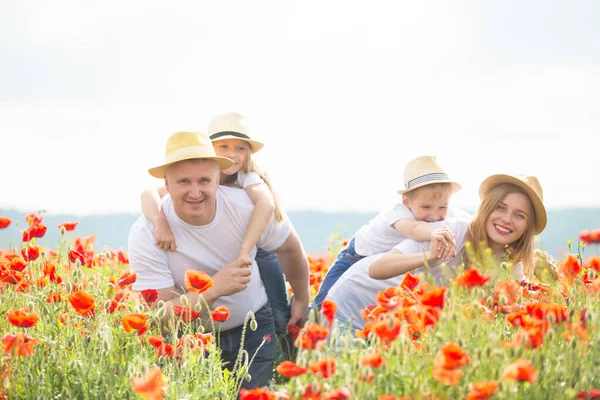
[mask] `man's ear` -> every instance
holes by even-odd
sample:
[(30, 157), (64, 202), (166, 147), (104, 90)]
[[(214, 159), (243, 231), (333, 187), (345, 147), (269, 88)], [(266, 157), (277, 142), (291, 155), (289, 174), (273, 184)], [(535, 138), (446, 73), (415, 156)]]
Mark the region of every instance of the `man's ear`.
[(167, 191), (168, 193), (169, 189), (169, 181), (167, 176), (165, 173), (164, 180), (165, 184), (165, 188)]

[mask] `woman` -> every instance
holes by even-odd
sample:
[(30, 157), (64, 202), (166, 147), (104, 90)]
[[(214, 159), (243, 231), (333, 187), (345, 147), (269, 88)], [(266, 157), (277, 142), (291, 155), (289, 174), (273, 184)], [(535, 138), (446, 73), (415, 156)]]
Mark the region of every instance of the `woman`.
[[(469, 265), (481, 265), (486, 259), (486, 249), (491, 249), (491, 253), (498, 262), (509, 261), (513, 266), (511, 271), (513, 278), (519, 281), (526, 280), (531, 274), (534, 267), (534, 235), (540, 233), (545, 227), (547, 219), (541, 186), (536, 177), (528, 176), (492, 175), (482, 182), (479, 192), (481, 204), (473, 220), (451, 219), (435, 223), (438, 228), (432, 236), (432, 241), (421, 243), (409, 240), (401, 243), (389, 252), (365, 258), (344, 274), (330, 290), (328, 297), (338, 305), (338, 318), (343, 321), (353, 320), (354, 327), (361, 329), (364, 324), (359, 311), (367, 306), (375, 303), (378, 291), (398, 285), (406, 272), (410, 271), (414, 274), (424, 273), (428, 275), (438, 284), (445, 284), (454, 276), (453, 268), (465, 262)], [(443, 233), (448, 228), (455, 234), (457, 257), (446, 264), (442, 264), (437, 257), (437, 246), (445, 241)], [(466, 242), (473, 243), (471, 254), (466, 254), (465, 247)]]

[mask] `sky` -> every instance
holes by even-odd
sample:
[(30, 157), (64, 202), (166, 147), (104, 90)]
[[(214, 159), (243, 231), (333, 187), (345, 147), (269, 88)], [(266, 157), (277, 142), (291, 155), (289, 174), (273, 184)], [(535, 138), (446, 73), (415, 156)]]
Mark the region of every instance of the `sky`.
[(0, 3), (0, 208), (75, 214), (97, 214), (140, 211), (139, 198), (143, 189), (162, 184), (147, 174), (147, 169), (163, 163), (167, 136), (180, 130), (204, 130), (214, 115), (232, 110), (247, 117), (251, 136), (266, 144), (255, 160), (269, 173), (284, 209), (373, 212), (400, 199), (396, 192), (404, 186), (403, 170), (407, 162), (420, 155), (435, 155), (443, 168), (464, 187), (451, 199), (454, 205), (472, 210), (478, 203), (477, 190), (481, 181), (491, 173), (534, 174), (542, 182), (547, 209), (600, 206), (597, 135), (600, 129), (600, 3), (593, 1), (386, 2), (314, 1), (291, 2), (273, 1), (101, 1), (24, 1)]

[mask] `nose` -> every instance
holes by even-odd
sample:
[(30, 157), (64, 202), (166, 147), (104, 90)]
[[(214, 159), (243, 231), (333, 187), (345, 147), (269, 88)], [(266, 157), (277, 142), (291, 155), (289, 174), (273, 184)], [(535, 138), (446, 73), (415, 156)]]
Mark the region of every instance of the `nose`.
[(195, 199), (197, 199), (200, 197), (201, 193), (201, 189), (199, 184), (195, 183), (193, 183), (190, 188), (189, 192), (189, 196)]

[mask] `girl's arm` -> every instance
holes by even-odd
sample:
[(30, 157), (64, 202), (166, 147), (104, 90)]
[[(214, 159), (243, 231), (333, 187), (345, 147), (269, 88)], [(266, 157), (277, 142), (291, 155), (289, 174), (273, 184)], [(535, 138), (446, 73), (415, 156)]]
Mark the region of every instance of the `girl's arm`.
[(162, 202), (161, 199), (167, 192), (164, 186), (156, 188), (148, 189), (142, 192), (141, 199), (143, 215), (154, 225), (154, 235), (157, 245), (162, 249), (168, 251), (174, 251), (176, 248), (175, 238), (169, 226), (165, 215), (161, 207)]
[(254, 204), (254, 209), (251, 215), (249, 224), (238, 254), (238, 258), (243, 257), (248, 257), (250, 252), (260, 238), (272, 217), (275, 210), (275, 205), (273, 196), (266, 184), (258, 183), (246, 187), (245, 190)]

